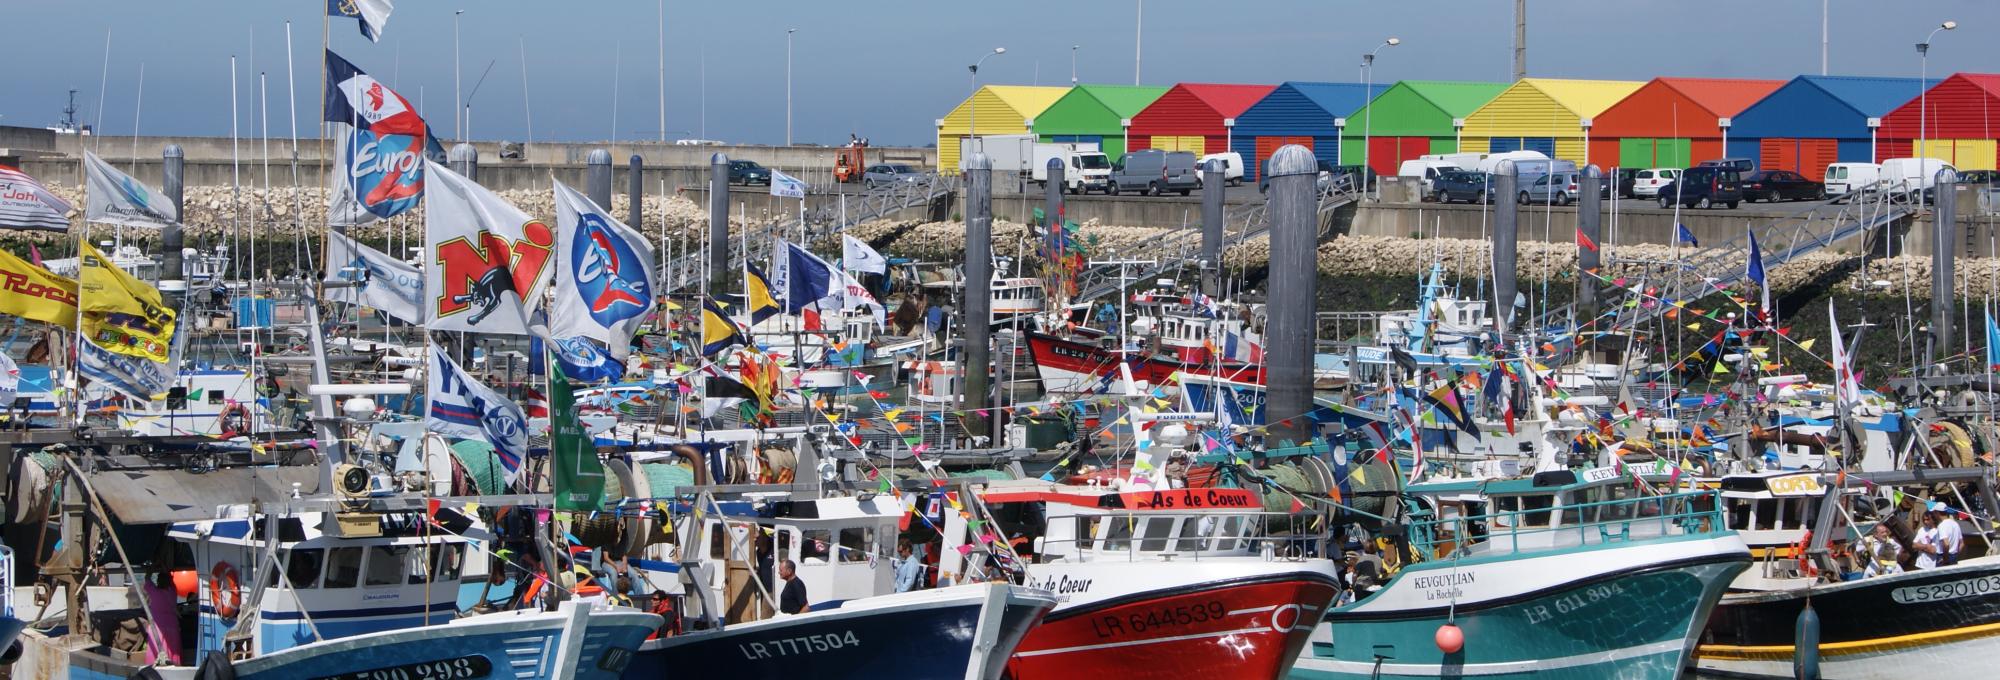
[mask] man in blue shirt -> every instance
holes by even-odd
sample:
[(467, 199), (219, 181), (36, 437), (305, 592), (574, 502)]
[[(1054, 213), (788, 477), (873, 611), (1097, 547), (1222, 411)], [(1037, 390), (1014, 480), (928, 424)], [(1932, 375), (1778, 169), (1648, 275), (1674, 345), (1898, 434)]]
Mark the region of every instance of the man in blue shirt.
[(897, 592), (906, 592), (922, 588), (924, 566), (922, 560), (914, 556), (911, 544), (905, 540), (898, 543), (897, 556), (894, 560)]

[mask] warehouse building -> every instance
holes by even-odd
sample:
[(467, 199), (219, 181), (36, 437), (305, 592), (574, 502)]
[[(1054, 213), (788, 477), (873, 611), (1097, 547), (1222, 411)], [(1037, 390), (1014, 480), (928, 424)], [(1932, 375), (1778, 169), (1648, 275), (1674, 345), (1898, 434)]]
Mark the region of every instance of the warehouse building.
[(937, 121), (938, 168), (941, 173), (954, 174), (960, 171), (960, 150), (962, 141), (973, 134), (980, 136), (1033, 134), (1028, 124), (1070, 91), (1070, 87), (1047, 87), (988, 85), (980, 88), (943, 118)]
[(1872, 162), (1876, 157), (1875, 124), (1879, 124), (1880, 118), (1921, 93), (1917, 79), (1901, 78), (1826, 76), (1798, 76), (1732, 118), (1727, 156), (1751, 159), (1759, 168), (1790, 170), (1815, 178), (1822, 176), (1826, 165), (1835, 162)]
[(1465, 118), (1461, 151), (1495, 153), (1519, 150), (1536, 150), (1555, 158), (1585, 163), (1589, 132), (1583, 124), (1645, 85), (1636, 81), (1616, 81), (1527, 78), (1516, 82)]
[(1220, 153), (1230, 148), (1231, 129), (1237, 117), (1273, 90), (1275, 86), (1263, 85), (1214, 84), (1182, 83), (1174, 86), (1132, 118), (1128, 151), (1154, 148), (1172, 151), (1190, 151), (1197, 154)]
[[(1508, 88), (1504, 83), (1405, 80), (1383, 90), (1366, 105), (1347, 115), (1347, 124), (1342, 133), (1341, 155), (1357, 166), (1364, 160), (1379, 174), (1394, 174), (1402, 162), (1428, 154), (1452, 153), (1459, 150), (1460, 135), (1457, 124)], [(1365, 143), (1369, 148), (1366, 153), (1361, 150)]]
[(1730, 136), (1724, 126), (1733, 123), (1732, 118), (1784, 85), (1784, 81), (1687, 78), (1656, 78), (1593, 118), (1589, 161), (1606, 168), (1690, 167), (1699, 161), (1724, 157), (1724, 141)]
[(1883, 116), (1879, 133), (1880, 143), (1876, 159), (1920, 156), (1942, 159), (1959, 170), (1996, 170), (1996, 138), (2000, 138), (2000, 75), (1959, 73), (1940, 81), (1921, 97), (1915, 97)]
[(1350, 118), (1349, 114), (1367, 104), (1372, 95), (1378, 95), (1389, 89), (1387, 84), (1374, 85), (1372, 91), (1362, 83), (1285, 82), (1236, 117), (1230, 149), (1241, 155), (1245, 162), (1244, 179), (1252, 183), (1261, 177), (1262, 165), (1279, 148), (1288, 144), (1297, 144), (1313, 150), (1317, 160), (1337, 166), (1340, 162), (1340, 120)]
[(1110, 85), (1077, 85), (1034, 119), (1034, 128), (1042, 142), (1077, 142), (1094, 143), (1114, 161), (1125, 152), (1125, 130), (1121, 121), (1129, 120), (1167, 91), (1167, 87)]

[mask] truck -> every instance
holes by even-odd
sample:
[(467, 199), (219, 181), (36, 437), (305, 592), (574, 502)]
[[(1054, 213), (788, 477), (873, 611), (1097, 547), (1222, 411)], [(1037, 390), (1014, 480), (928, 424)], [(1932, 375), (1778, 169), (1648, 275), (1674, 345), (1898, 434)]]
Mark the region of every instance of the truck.
[(1086, 193), (1092, 190), (1107, 190), (1111, 164), (1096, 142), (1069, 142), (1061, 143), (1039, 142), (1034, 135), (995, 135), (979, 137), (980, 144), (976, 146), (971, 139), (961, 140), (961, 159), (967, 159), (977, 147), (987, 155), (997, 176), (1009, 174), (1040, 184), (1047, 182), (1047, 163), (1052, 159), (1062, 159), (1066, 166), (1064, 177), (1065, 190), (1071, 193)]

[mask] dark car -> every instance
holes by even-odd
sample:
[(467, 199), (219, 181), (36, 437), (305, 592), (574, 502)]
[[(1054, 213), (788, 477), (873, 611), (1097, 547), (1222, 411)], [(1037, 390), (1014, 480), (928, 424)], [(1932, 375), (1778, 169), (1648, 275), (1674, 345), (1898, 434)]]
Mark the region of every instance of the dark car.
[(727, 180), (732, 184), (757, 185), (769, 185), (771, 181), (770, 171), (756, 162), (747, 160), (730, 160)]
[(1474, 171), (1447, 171), (1439, 175), (1433, 182), (1433, 196), (1438, 203), (1451, 203), (1462, 200), (1471, 203), (1488, 203), (1490, 188), (1488, 174)]
[(1631, 198), (1635, 196), (1634, 190), (1637, 175), (1642, 170), (1639, 168), (1617, 168), (1615, 174), (1615, 181), (1607, 183), (1607, 190), (1610, 184), (1615, 184), (1618, 198)]
[(1705, 160), (1699, 163), (1698, 167), (1718, 167), (1736, 170), (1740, 173), (1747, 173), (1755, 170), (1755, 164), (1751, 159), (1737, 157)]
[[(1336, 165), (1326, 160), (1320, 160), (1316, 162), (1317, 172), (1317, 187), (1323, 193), (1329, 191), (1353, 191), (1362, 180), (1363, 166), (1348, 166)], [(1260, 173), (1259, 188), (1260, 193), (1268, 192), (1269, 176), (1268, 171)], [(1366, 169), (1365, 178), (1367, 184), (1366, 189), (1372, 190), (1377, 177), (1373, 169)]]
[(1664, 209), (1675, 207), (1676, 201), (1683, 207), (1707, 208), (1722, 204), (1733, 209), (1743, 200), (1741, 173), (1733, 168), (1714, 166), (1702, 166), (1685, 170), (1677, 180), (1661, 187), (1658, 197), (1660, 207)]
[(1992, 170), (1964, 170), (1958, 172), (1958, 185), (1963, 186), (1970, 186), (1974, 185), (1991, 187), (2000, 184), (2000, 171)]
[(1784, 170), (1766, 170), (1750, 173), (1742, 178), (1742, 192), (1745, 200), (1754, 201), (1776, 202), (1782, 200), (1816, 200), (1825, 198), (1824, 184), (1810, 179), (1798, 173)]

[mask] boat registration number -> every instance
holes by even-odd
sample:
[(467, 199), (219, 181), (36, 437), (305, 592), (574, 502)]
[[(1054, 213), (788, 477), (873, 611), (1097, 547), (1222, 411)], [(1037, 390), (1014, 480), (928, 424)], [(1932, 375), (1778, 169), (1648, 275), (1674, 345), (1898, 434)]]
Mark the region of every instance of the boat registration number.
[(1900, 604), (1911, 604), (1996, 594), (2000, 594), (2000, 575), (1987, 576), (1925, 585), (1900, 587), (1891, 591), (1892, 600)]
[(830, 650), (861, 646), (862, 642), (852, 630), (839, 633), (814, 634), (755, 642), (738, 643), (739, 649), (746, 659), (754, 661), (796, 655), (825, 652)]
[(1092, 622), (1094, 631), (1099, 638), (1108, 638), (1125, 634), (1141, 634), (1175, 627), (1222, 620), (1228, 616), (1228, 608), (1218, 600), (1205, 603), (1164, 607), (1127, 615), (1123, 617), (1112, 615), (1103, 616)]
[(330, 676), (321, 676), (313, 680), (457, 680), (489, 677), (493, 670), (491, 662), (481, 654), (455, 658), (420, 662), (367, 670), (348, 672)]

